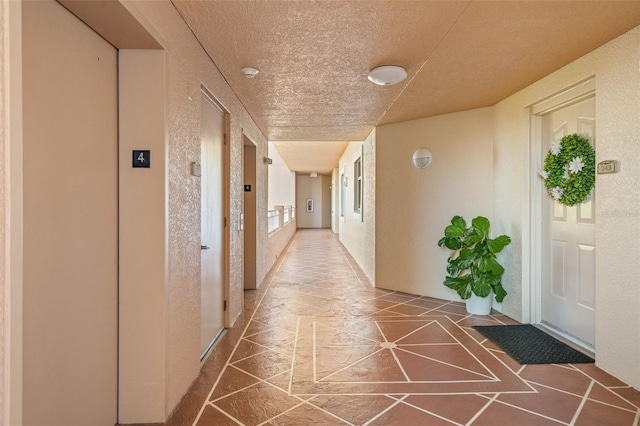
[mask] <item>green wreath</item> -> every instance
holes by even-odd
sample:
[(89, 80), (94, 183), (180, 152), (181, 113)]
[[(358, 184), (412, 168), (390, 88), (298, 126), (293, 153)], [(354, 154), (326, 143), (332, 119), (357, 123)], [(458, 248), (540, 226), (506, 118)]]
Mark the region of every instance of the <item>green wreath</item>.
[(544, 181), (549, 194), (553, 199), (567, 206), (573, 206), (584, 202), (589, 196), (595, 185), (595, 152), (588, 139), (577, 134), (564, 136), (561, 141), (554, 141), (545, 159), (544, 170), (539, 173)]

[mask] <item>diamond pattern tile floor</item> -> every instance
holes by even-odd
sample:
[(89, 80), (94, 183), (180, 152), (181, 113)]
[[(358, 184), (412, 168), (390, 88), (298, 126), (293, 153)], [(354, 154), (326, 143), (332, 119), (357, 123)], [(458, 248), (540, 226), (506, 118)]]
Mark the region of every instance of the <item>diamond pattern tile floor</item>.
[(470, 316), (461, 303), (403, 294), (374, 288), (333, 234), (327, 230), (300, 230), (282, 259), (270, 274), (262, 289), (245, 293), (246, 312), (215, 346), (194, 386), (168, 421), (166, 425), (400, 425), (404, 426), (423, 425), (638, 425), (640, 418), (640, 393), (592, 365), (519, 365), (473, 329), (473, 325), (516, 324), (514, 320), (496, 312), (488, 316)]

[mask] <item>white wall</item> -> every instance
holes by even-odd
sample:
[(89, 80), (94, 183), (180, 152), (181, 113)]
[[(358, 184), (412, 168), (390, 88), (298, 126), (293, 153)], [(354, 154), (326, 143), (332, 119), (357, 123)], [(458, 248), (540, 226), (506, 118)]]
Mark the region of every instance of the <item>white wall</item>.
[[(375, 243), (376, 213), (376, 133), (375, 130), (362, 142), (351, 142), (345, 150), (339, 161), (339, 166), (334, 178), (334, 185), (336, 185), (336, 213), (339, 231), (339, 239), (351, 254), (370, 281), (375, 282), (376, 276), (376, 247)], [(362, 215), (354, 214), (354, 161), (361, 156), (362, 158), (363, 175), (362, 202)], [(340, 191), (346, 191), (345, 218), (340, 218)], [(341, 184), (340, 178), (344, 171), (348, 183), (346, 188)]]
[(275, 145), (271, 141), (268, 144), (268, 156), (273, 160), (272, 164), (268, 166), (268, 205), (269, 210), (273, 210), (275, 206), (279, 205), (286, 206), (295, 206), (296, 202), (296, 177), (295, 172), (291, 171), (285, 163)]
[[(493, 108), (484, 108), (382, 126), (377, 129), (376, 148), (376, 233), (375, 240), (376, 252), (375, 275), (377, 287), (451, 300), (459, 300), (457, 294), (442, 284), (446, 274), (446, 262), (449, 252), (436, 245), (453, 216), (460, 215), (469, 221), (480, 214), (494, 221), (492, 213), (493, 199)], [(418, 148), (428, 148), (434, 157), (431, 164), (427, 169), (416, 169), (412, 163), (412, 154)], [(506, 288), (520, 284), (505, 282)]]
[(640, 238), (640, 127), (640, 26), (599, 48), (496, 105), (495, 116), (494, 174), (493, 178), (494, 198), (495, 231), (510, 233), (515, 241), (505, 260), (505, 279), (511, 282), (523, 281), (522, 291), (515, 286), (503, 304), (504, 312), (513, 317), (528, 320), (531, 274), (528, 268), (530, 256), (529, 245), (531, 241), (528, 203), (530, 175), (536, 172), (537, 167), (529, 167), (528, 106), (595, 75), (596, 83), (596, 120), (597, 162), (612, 159), (620, 162), (620, 173), (607, 175), (597, 175), (596, 238), (596, 365), (635, 387), (640, 388), (640, 319), (637, 312), (640, 305), (640, 286), (631, 268), (637, 261), (637, 243)]

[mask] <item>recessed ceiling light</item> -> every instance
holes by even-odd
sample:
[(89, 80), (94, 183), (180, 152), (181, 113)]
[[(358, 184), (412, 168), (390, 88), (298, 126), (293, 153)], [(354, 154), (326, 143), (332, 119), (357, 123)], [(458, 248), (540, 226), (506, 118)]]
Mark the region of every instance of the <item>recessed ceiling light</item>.
[(259, 72), (257, 69), (249, 67), (246, 67), (241, 70), (241, 72), (248, 78), (252, 78), (256, 76)]
[(397, 66), (381, 66), (371, 70), (368, 75), (368, 79), (375, 84), (383, 86), (396, 84), (406, 79), (407, 75), (406, 71), (403, 67)]

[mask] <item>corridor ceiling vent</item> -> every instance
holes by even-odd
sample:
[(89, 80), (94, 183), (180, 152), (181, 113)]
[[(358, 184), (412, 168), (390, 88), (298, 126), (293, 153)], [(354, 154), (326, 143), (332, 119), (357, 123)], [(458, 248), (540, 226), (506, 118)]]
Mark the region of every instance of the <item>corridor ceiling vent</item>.
[(244, 67), (246, 68), (242, 68), (241, 71), (245, 76), (247, 78), (254, 78), (259, 72), (259, 70), (251, 67)]
[(406, 79), (407, 77), (407, 72), (403, 67), (391, 65), (377, 67), (371, 70), (368, 75), (368, 79), (373, 83), (377, 85), (383, 86), (387, 86), (396, 84)]

